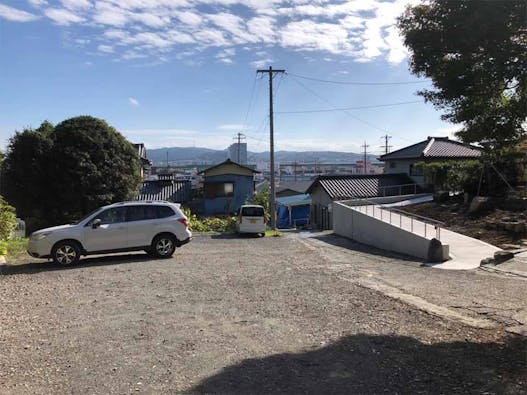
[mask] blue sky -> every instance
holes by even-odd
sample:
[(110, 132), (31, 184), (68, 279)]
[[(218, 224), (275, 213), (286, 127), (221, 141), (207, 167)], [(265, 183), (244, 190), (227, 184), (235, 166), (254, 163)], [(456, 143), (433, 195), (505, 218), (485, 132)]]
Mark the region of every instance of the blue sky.
[[(256, 68), (285, 68), (288, 74), (275, 76), (276, 150), (335, 150), (359, 152), (365, 140), (371, 153), (379, 153), (382, 135), (388, 133), (395, 149), (434, 135), (451, 135), (457, 126), (440, 121), (440, 113), (414, 93), (429, 86), (429, 82), (420, 80), (409, 73), (407, 54), (394, 24), (396, 18), (412, 0), (353, 0), (4, 0), (0, 0), (0, 149), (5, 148), (9, 136), (26, 126), (36, 127), (45, 119), (55, 123), (73, 116), (87, 114), (102, 118), (134, 142), (143, 142), (150, 148), (169, 146), (195, 146), (222, 149), (232, 143), (234, 135), (241, 131), (247, 135), (248, 150), (268, 151), (268, 79), (256, 76)], [(410, 104), (372, 108), (301, 113), (279, 113), (381, 105), (416, 101)], [(405, 83), (388, 85), (361, 85), (320, 82), (303, 77), (340, 82)]]

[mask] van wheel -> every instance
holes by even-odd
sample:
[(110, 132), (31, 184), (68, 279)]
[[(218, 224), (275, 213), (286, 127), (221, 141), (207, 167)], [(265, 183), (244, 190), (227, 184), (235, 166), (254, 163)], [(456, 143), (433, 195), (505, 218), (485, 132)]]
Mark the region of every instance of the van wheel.
[(60, 265), (67, 266), (75, 264), (79, 261), (80, 257), (80, 250), (77, 244), (73, 242), (65, 241), (59, 243), (55, 245), (52, 251), (52, 257), (54, 262)]
[(175, 239), (172, 235), (166, 234), (162, 234), (155, 237), (152, 243), (151, 251), (154, 256), (158, 258), (170, 258), (173, 254), (176, 247), (175, 243)]

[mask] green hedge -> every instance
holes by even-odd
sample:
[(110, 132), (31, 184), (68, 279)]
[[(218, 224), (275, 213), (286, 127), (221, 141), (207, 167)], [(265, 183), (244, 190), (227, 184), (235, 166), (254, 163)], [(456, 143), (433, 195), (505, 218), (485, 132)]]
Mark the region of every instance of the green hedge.
[(4, 200), (2, 196), (0, 196), (0, 240), (6, 240), (11, 239), (12, 233), (15, 229), (17, 225), (15, 209), (11, 206)]
[(184, 213), (189, 220), (189, 225), (190, 229), (194, 232), (208, 232), (231, 233), (235, 232), (236, 228), (236, 222), (237, 218), (235, 216), (213, 217), (208, 217), (200, 218), (196, 215), (191, 212), (190, 209), (185, 209)]

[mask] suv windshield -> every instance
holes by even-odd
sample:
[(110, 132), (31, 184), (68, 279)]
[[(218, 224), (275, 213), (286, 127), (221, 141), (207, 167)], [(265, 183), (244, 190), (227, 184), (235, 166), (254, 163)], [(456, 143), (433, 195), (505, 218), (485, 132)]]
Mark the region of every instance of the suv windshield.
[(95, 210), (86, 215), (80, 219), (70, 223), (72, 224), (70, 225), (76, 225), (80, 223), (101, 210), (101, 208), (99, 208)]

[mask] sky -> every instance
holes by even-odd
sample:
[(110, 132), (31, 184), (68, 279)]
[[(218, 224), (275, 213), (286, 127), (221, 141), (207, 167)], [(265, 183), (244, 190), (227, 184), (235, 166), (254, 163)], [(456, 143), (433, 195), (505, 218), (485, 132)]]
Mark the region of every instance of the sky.
[(417, 4), (419, 0), (32, 0), (0, 0), (0, 149), (5, 150), (10, 136), (27, 127), (37, 127), (44, 119), (56, 124), (76, 115), (90, 115), (104, 119), (134, 143), (144, 142), (147, 148), (190, 146), (224, 149), (233, 142), (237, 132), (244, 133), (250, 151), (267, 151), (269, 147), (269, 74), (256, 73), (258, 69), (284, 69), (286, 73), (273, 75), (275, 150), (331, 150), (362, 153), (364, 143), (371, 154), (381, 153), (384, 134), (391, 136), (392, 150), (423, 140), (428, 136), (450, 136), (459, 126), (440, 121), (441, 114), (415, 93), (431, 86), (430, 81), (413, 76), (409, 71), (407, 51), (394, 23), (407, 4)]

